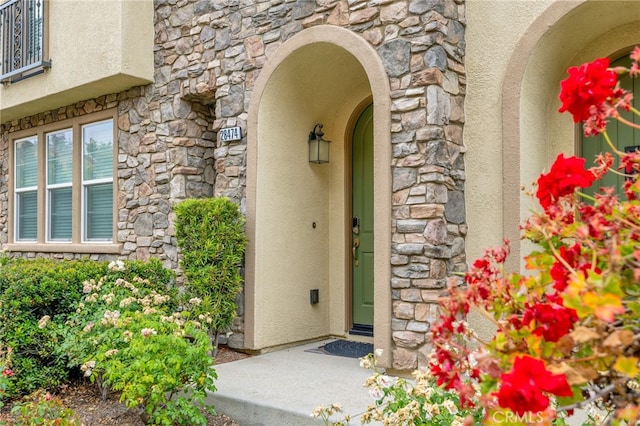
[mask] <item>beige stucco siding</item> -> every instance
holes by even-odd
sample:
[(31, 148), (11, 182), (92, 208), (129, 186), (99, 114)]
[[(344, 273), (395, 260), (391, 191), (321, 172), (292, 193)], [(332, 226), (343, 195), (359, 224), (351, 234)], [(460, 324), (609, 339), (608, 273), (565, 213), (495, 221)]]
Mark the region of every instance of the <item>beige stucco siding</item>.
[(122, 0), (62, 1), (52, 0), (45, 3), (48, 7), (48, 55), (53, 65), (46, 72), (9, 85), (0, 86), (0, 123), (66, 105), (82, 100), (127, 89), (134, 86), (151, 83), (154, 77), (153, 48), (154, 35), (153, 24), (153, 0), (130, 1)]
[[(357, 104), (371, 94), (362, 67), (345, 51), (327, 43), (296, 51), (280, 65), (266, 86), (262, 99), (258, 124), (256, 192), (256, 209), (260, 211), (255, 224), (255, 248), (262, 253), (255, 267), (255, 300), (261, 301), (255, 306), (255, 348), (333, 334), (343, 334), (345, 330), (345, 249), (344, 245), (345, 203), (345, 133), (350, 115)], [(308, 164), (308, 134), (316, 123), (323, 123), (326, 139), (331, 140), (330, 164)], [(310, 289), (319, 289), (320, 303), (314, 306), (309, 303)], [(321, 58), (333, 58), (341, 67), (330, 66)], [(308, 85), (313, 80), (317, 85)]]
[[(467, 175), (466, 192), (467, 219), (470, 231), (467, 237), (467, 256), (472, 260), (482, 255), (484, 248), (501, 244), (502, 240), (503, 203), (502, 198), (503, 179), (510, 179), (503, 175), (502, 104), (502, 91), (508, 64), (518, 43), (534, 20), (552, 1), (497, 1), (474, 0), (467, 2), (466, 64), (467, 74), (467, 96), (465, 100), (465, 120), (464, 139), (467, 150), (465, 161)], [(511, 212), (518, 214), (519, 206), (513, 205)]]
[(465, 105), (466, 122), (464, 132), (465, 144), (468, 148), (465, 164), (468, 178), (466, 184), (468, 233), (467, 250), (470, 259), (478, 258), (486, 247), (500, 244), (504, 236), (511, 239), (514, 253), (509, 263), (511, 270), (522, 266), (518, 261), (531, 247), (520, 243), (518, 227), (537, 205), (520, 187), (531, 189), (531, 185), (561, 151), (571, 155), (577, 153), (576, 136), (579, 131), (568, 114), (558, 114), (558, 94), (560, 81), (566, 77), (566, 68), (606, 56), (615, 57), (640, 41), (640, 4), (635, 1), (564, 1), (532, 0), (494, 1), (479, 0), (467, 2), (467, 65), (468, 90)]

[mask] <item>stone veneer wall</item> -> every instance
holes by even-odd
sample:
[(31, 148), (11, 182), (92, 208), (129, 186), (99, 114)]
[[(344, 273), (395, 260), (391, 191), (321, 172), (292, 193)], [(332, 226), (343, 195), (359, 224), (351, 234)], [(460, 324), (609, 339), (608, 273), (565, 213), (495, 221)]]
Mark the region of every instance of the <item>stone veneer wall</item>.
[[(1, 142), (0, 159), (3, 165), (9, 163), (9, 133), (113, 108), (117, 108), (118, 148), (116, 184), (118, 189), (117, 202), (118, 215), (116, 219), (117, 233), (116, 242), (121, 243), (123, 248), (120, 255), (90, 255), (95, 260), (132, 259), (145, 260), (152, 256), (159, 258), (167, 268), (178, 269), (178, 258), (176, 242), (174, 237), (172, 206), (174, 202), (193, 197), (211, 196), (214, 176), (213, 167), (213, 151), (215, 143), (215, 133), (210, 132), (211, 113), (208, 107), (198, 103), (185, 102), (175, 98), (168, 84), (133, 88), (127, 91), (103, 96), (0, 125)], [(0, 189), (0, 242), (7, 243), (8, 186), (4, 184)], [(87, 255), (74, 253), (12, 252), (11, 256), (36, 257), (46, 257), (70, 259)], [(12, 167), (5, 167), (1, 179), (7, 183)]]
[[(392, 99), (391, 115), (393, 196), (391, 265), (393, 277), (389, 283), (393, 301), (392, 335), (394, 341), (393, 368), (407, 371), (427, 362), (429, 326), (437, 311), (436, 302), (448, 276), (466, 269), (464, 242), (465, 233), (463, 139), (465, 79), (464, 68), (465, 0), (155, 0), (155, 84), (116, 95), (111, 95), (40, 115), (34, 121), (42, 122), (117, 104), (119, 117), (118, 241), (124, 243), (123, 257), (143, 259), (158, 255), (169, 267), (177, 267), (177, 254), (172, 229), (171, 204), (181, 199), (198, 196), (225, 195), (245, 206), (246, 140), (216, 145), (216, 132), (223, 127), (239, 126), (246, 130), (247, 110), (254, 82), (267, 59), (284, 41), (306, 28), (324, 24), (344, 27), (361, 36), (377, 50), (388, 73)], [(3, 125), (2, 155), (6, 155), (7, 131), (31, 125), (32, 118)], [(6, 236), (7, 193), (5, 187), (0, 194), (0, 234)], [(237, 338), (243, 336), (243, 303), (240, 297), (239, 314), (233, 328)]]
[[(392, 248), (390, 289), (393, 301), (392, 335), (394, 341), (393, 368), (408, 370), (427, 363), (429, 321), (435, 317), (437, 310), (436, 302), (448, 276), (466, 269), (464, 242), (465, 233), (463, 141), (462, 134), (464, 119), (463, 105), (466, 86), (464, 70), (465, 27), (464, 0), (156, 0), (157, 75), (169, 81), (181, 80), (181, 96), (192, 99), (215, 98), (214, 132), (223, 127), (240, 126), (246, 130), (247, 110), (254, 82), (270, 54), (289, 38), (306, 28), (318, 25), (334, 25), (346, 28), (361, 36), (377, 50), (388, 72), (392, 98), (391, 127), (393, 150)], [(229, 195), (243, 204), (246, 170), (246, 138), (241, 141), (218, 145), (215, 150), (215, 195)], [(234, 332), (239, 335), (243, 332), (243, 318), (241, 314), (236, 320)]]

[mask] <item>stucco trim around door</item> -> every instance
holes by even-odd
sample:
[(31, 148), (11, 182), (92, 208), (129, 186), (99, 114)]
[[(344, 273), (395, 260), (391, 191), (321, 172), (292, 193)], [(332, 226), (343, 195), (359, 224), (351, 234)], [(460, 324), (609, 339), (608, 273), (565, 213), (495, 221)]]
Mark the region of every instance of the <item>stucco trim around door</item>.
[[(391, 217), (391, 170), (390, 95), (389, 80), (383, 65), (375, 49), (359, 36), (343, 28), (332, 26), (316, 26), (302, 31), (284, 43), (268, 59), (255, 82), (251, 95), (247, 121), (247, 173), (246, 206), (247, 230), (249, 241), (246, 254), (245, 275), (245, 346), (250, 349), (255, 349), (256, 337), (254, 308), (258, 302), (255, 298), (256, 260), (260, 254), (256, 252), (255, 239), (258, 158), (260, 158), (258, 133), (261, 101), (267, 85), (279, 66), (286, 61), (288, 57), (298, 50), (314, 43), (328, 43), (343, 49), (353, 56), (361, 65), (366, 74), (375, 106), (374, 113), (374, 138), (375, 142), (374, 155), (376, 191), (374, 196), (376, 237), (374, 244), (375, 256), (375, 287), (374, 346), (382, 348), (391, 348), (391, 293), (390, 289)], [(381, 360), (381, 364), (390, 364), (390, 351), (386, 350)]]

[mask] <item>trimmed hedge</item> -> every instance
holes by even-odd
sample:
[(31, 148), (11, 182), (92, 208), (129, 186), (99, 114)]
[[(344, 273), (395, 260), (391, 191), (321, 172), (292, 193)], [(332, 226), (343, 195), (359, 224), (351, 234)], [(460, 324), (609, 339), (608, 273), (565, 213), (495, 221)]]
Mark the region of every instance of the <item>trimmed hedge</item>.
[(231, 326), (236, 313), (236, 296), (242, 289), (242, 278), (240, 271), (247, 241), (244, 218), (237, 204), (227, 198), (220, 197), (216, 198), (188, 199), (175, 205), (176, 219), (176, 236), (181, 255), (181, 264), (186, 275), (185, 290), (185, 297), (201, 299), (200, 312), (212, 315), (212, 321), (209, 325), (214, 346), (216, 346), (218, 334)]

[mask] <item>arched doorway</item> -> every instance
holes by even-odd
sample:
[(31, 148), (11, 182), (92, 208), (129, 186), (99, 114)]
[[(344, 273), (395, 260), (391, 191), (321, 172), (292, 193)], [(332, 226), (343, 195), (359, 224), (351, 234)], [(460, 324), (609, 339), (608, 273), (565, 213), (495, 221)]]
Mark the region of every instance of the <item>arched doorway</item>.
[[(373, 162), (377, 171), (374, 184), (374, 226), (381, 231), (374, 239), (375, 347), (390, 348), (390, 342), (390, 207), (390, 112), (389, 83), (384, 67), (374, 49), (359, 36), (340, 27), (320, 26), (303, 31), (286, 42), (271, 56), (257, 79), (252, 93), (247, 124), (247, 186), (246, 213), (249, 238), (245, 277), (245, 348), (260, 350), (330, 335), (346, 335), (349, 325), (348, 289), (350, 280), (352, 219), (350, 211), (350, 143), (354, 114), (368, 98), (375, 105), (373, 125)], [(323, 124), (326, 139), (332, 140), (329, 164), (310, 164), (307, 160), (307, 137), (317, 123)], [(318, 290), (320, 303), (310, 304), (311, 290)]]

